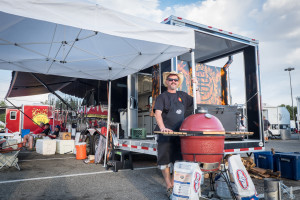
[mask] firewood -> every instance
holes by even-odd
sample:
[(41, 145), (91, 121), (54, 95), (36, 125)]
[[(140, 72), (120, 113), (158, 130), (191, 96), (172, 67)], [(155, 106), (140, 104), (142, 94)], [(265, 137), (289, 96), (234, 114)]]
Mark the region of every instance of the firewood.
[(268, 170), (256, 167), (254, 167), (250, 170), (261, 174), (265, 174), (267, 171)]

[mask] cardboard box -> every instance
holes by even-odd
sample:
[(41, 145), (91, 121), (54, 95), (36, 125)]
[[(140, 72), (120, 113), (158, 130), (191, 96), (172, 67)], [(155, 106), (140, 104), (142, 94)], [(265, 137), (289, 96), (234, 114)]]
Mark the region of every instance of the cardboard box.
[(71, 133), (69, 132), (60, 132), (59, 137), (60, 140), (71, 140)]

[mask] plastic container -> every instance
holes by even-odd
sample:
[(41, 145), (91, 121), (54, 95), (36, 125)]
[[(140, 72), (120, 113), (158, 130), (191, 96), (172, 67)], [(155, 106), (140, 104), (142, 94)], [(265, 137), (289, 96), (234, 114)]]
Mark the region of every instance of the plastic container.
[(298, 180), (300, 180), (300, 153), (298, 152), (290, 152), (286, 153), (276, 153), (274, 156), (275, 163), (276, 167), (281, 173), (281, 177), (289, 179)]
[(82, 160), (87, 158), (86, 149), (86, 143), (84, 142), (80, 143), (77, 143), (76, 146), (76, 159), (78, 160)]
[(56, 153), (62, 154), (69, 153), (73, 153), (74, 151), (75, 145), (75, 141), (73, 140), (56, 140)]
[(38, 139), (36, 142), (36, 152), (43, 155), (54, 155), (56, 150), (56, 142), (55, 140), (47, 139)]
[(271, 151), (263, 151), (265, 152), (260, 152), (254, 153), (254, 158), (256, 166), (260, 168), (266, 169), (270, 169), (276, 171), (276, 169), (274, 169), (274, 165), (273, 154)]
[(146, 131), (146, 129), (144, 128), (134, 128), (133, 130), (132, 128), (131, 134), (131, 138), (134, 139), (146, 139), (146, 134), (147, 136)]

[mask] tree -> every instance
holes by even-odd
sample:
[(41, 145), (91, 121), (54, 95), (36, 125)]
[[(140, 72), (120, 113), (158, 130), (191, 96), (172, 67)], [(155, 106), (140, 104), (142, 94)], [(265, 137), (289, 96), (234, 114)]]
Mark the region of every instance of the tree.
[[(5, 109), (7, 106), (6, 102), (2, 100), (1, 102), (0, 100), (0, 108), (2, 108), (0, 111), (0, 121), (5, 122), (5, 113)], [(4, 109), (4, 112), (1, 111), (3, 111)]]
[(0, 100), (0, 107), (7, 107), (7, 106), (6, 102), (2, 100), (1, 102)]
[(292, 109), (292, 107), (293, 106), (282, 104), (278, 106), (281, 107), (286, 107), (290, 114), (290, 119), (293, 120), (294, 120), (294, 118), (292, 110), (293, 108), (294, 110), (294, 114), (296, 117), (297, 113), (297, 108), (295, 105)]

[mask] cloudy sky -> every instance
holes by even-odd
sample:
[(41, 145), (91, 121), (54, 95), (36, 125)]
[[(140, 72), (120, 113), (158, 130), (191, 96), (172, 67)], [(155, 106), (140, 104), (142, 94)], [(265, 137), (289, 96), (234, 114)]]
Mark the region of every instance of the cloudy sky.
[[(203, 24), (208, 25), (235, 33), (241, 35), (259, 40), (260, 62), (262, 97), (263, 103), (275, 106), (282, 104), (287, 104), (291, 105), (290, 86), (288, 73), (283, 70), (288, 67), (293, 67), (296, 69), (291, 73), (294, 100), (297, 95), (300, 97), (300, 9), (300, 0), (205, 0), (201, 1), (191, 0), (97, 0), (91, 0), (110, 8), (153, 21), (159, 22), (171, 15), (177, 16)], [(243, 69), (243, 60), (242, 53), (234, 56), (234, 60), (230, 68), (232, 103), (245, 103), (245, 92), (242, 84), (244, 80), (242, 75)], [(10, 84), (11, 72), (0, 70), (1, 75), (0, 86), (0, 101), (4, 98)], [(23, 103), (31, 104), (35, 102), (39, 102), (47, 99), (47, 95), (41, 95), (39, 96), (14, 98), (13, 102), (19, 105)], [(222, 67), (226, 59), (210, 64)]]

